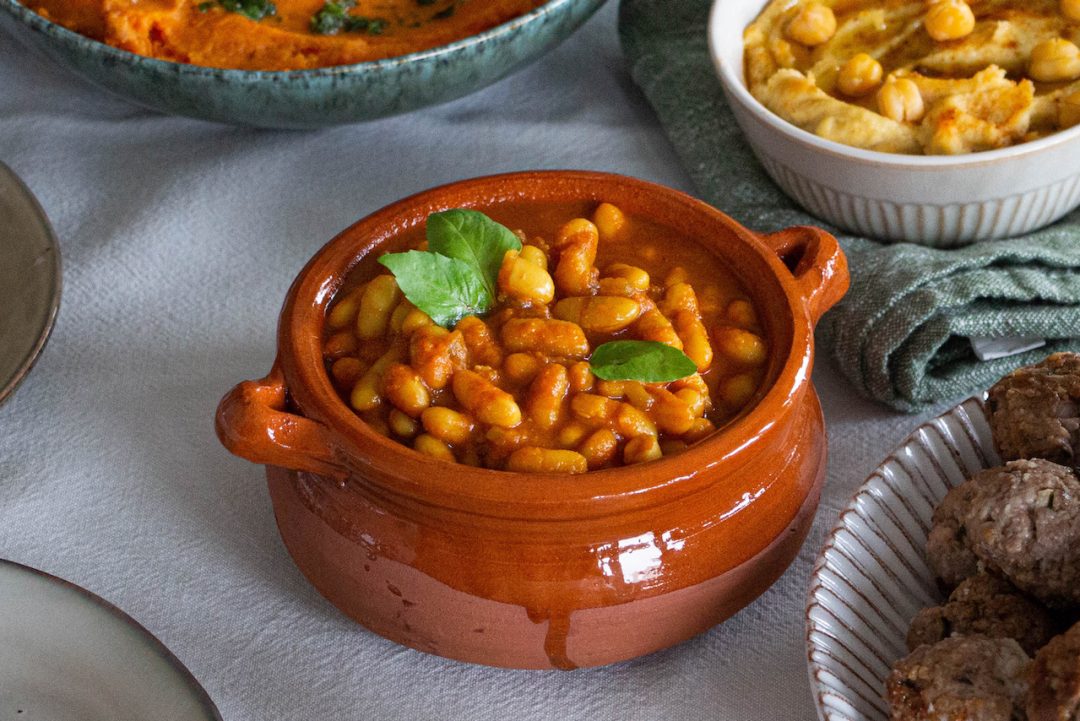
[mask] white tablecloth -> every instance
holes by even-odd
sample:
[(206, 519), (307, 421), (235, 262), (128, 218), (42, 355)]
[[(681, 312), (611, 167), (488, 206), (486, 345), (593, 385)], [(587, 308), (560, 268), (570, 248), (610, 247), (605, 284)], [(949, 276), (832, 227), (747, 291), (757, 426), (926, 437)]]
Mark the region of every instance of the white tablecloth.
[(501, 671), (452, 662), (396, 646), (350, 622), (312, 589), (293, 566), (276, 532), (261, 468), (228, 455), (215, 439), (211, 419), (220, 396), (240, 379), (260, 376), (272, 364), (277, 313), (292, 277), (322, 244), (346, 225), (391, 201), (428, 187), (469, 176), (533, 168), (592, 168), (629, 174), (688, 190), (688, 183), (653, 115), (624, 70), (616, 33), (614, 0), (569, 41), (536, 64), (489, 89), (449, 105), (377, 122), (314, 132), (260, 132), (156, 115), (105, 94), (59, 68), (34, 62), (9, 38), (0, 34), (0, 158), (24, 178), (50, 215), (63, 246), (64, 299), (54, 335), (31, 376), (0, 411), (0, 555), (69, 578), (119, 605), (157, 635), (194, 672), (229, 721), (468, 720), (810, 720), (815, 716), (806, 673), (803, 612), (808, 573), (824, 534), (855, 487), (919, 419), (895, 415), (854, 397), (822, 357), (814, 374), (830, 426), (830, 473), (816, 526), (798, 561), (769, 592), (726, 624), (682, 646), (618, 666), (570, 673)]

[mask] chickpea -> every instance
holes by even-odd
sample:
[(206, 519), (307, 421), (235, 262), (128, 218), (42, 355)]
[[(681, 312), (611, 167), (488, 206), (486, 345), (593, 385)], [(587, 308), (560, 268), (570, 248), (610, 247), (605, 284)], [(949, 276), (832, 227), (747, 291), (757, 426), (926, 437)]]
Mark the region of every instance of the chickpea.
[(676, 266), (665, 276), (664, 283), (664, 287), (667, 288), (680, 284), (686, 284), (689, 277), (687, 271), (682, 266)]
[(498, 276), (498, 285), (501, 292), (514, 299), (529, 303), (546, 304), (551, 302), (555, 294), (554, 282), (546, 269), (522, 257), (518, 251), (506, 251)]
[(520, 257), (545, 270), (548, 268), (548, 259), (544, 250), (537, 246), (533, 245), (523, 245), (520, 251)]
[(356, 333), (359, 338), (366, 339), (380, 337), (386, 333), (391, 313), (400, 301), (402, 296), (395, 279), (392, 275), (385, 274), (375, 277), (366, 287), (360, 301), (356, 322)]
[(413, 309), (416, 307), (405, 298), (396, 307), (390, 316), (389, 325), (389, 330), (391, 334), (397, 334), (401, 332), (405, 320)]
[(626, 217), (617, 206), (605, 202), (600, 204), (594, 213), (593, 221), (598, 230), (600, 239), (605, 242), (616, 240), (626, 223)]
[(456, 459), (451, 449), (442, 441), (432, 436), (425, 434), (420, 434), (414, 441), (414, 449), (421, 453), (440, 460), (454, 462)]
[(537, 427), (544, 429), (552, 428), (558, 424), (569, 387), (568, 372), (562, 364), (550, 363), (540, 370), (529, 389), (527, 404), (527, 412), (529, 417)]
[(696, 418), (692, 408), (686, 402), (665, 389), (653, 389), (655, 401), (651, 414), (656, 425), (661, 431), (675, 435), (682, 435), (690, 429)]
[(382, 378), (383, 394), (397, 409), (410, 416), (415, 417), (419, 416), (424, 409), (430, 406), (431, 400), (430, 392), (416, 372), (409, 366), (399, 363), (394, 363), (388, 367)]
[(707, 419), (703, 418), (699, 418), (694, 421), (689, 430), (682, 437), (689, 443), (695, 443), (710, 435), (716, 430), (714, 425)]
[(558, 289), (565, 295), (591, 295), (597, 287), (598, 271), (594, 266), (599, 240), (599, 232), (595, 225), (587, 220), (578, 218), (565, 224), (558, 232), (555, 247), (560, 251), (554, 274), (554, 281)]
[(586, 332), (614, 333), (627, 327), (637, 319), (641, 311), (640, 303), (627, 297), (597, 296), (580, 296), (563, 298), (554, 305), (553, 313), (556, 318), (576, 323)]
[(699, 372), (705, 372), (713, 362), (713, 350), (709, 340), (708, 332), (697, 313), (686, 310), (680, 310), (675, 316), (674, 328), (683, 345), (684, 352), (695, 364)]
[(941, 0), (931, 4), (925, 16), (924, 25), (931, 38), (936, 41), (948, 41), (960, 39), (967, 36), (973, 31), (975, 24), (975, 17), (970, 7), (965, 0)]
[(475, 424), (469, 416), (449, 408), (441, 407), (429, 407), (422, 412), (420, 419), (426, 432), (436, 438), (447, 443), (456, 444), (465, 443), (469, 439)]
[(657, 436), (657, 427), (650, 418), (642, 411), (630, 404), (622, 403), (617, 411), (616, 422), (617, 430), (625, 437), (631, 438), (643, 435)]
[(456, 369), (464, 367), (467, 355), (467, 347), (462, 333), (456, 330), (451, 332), (435, 324), (419, 327), (412, 335), (409, 342), (411, 364), (429, 388), (438, 390), (445, 387)]
[(741, 329), (728, 326), (720, 326), (715, 329), (714, 334), (718, 350), (725, 356), (731, 360), (744, 365), (755, 366), (763, 364), (767, 357), (767, 348), (763, 339), (755, 333)]
[(475, 372), (462, 368), (453, 373), (451, 384), (455, 396), (460, 404), (482, 423), (511, 429), (521, 423), (522, 417), (521, 410), (512, 395), (503, 391)]
[(1073, 43), (1063, 38), (1053, 38), (1038, 43), (1032, 50), (1028, 72), (1032, 79), (1042, 82), (1056, 82), (1069, 81), (1080, 78), (1080, 49)]
[(530, 382), (543, 365), (543, 361), (533, 354), (520, 352), (507, 355), (503, 363), (503, 372), (510, 381), (519, 384), (524, 384)]
[(605, 276), (612, 278), (619, 278), (627, 280), (633, 288), (640, 292), (644, 292), (648, 290), (650, 285), (650, 277), (648, 273), (641, 268), (623, 263), (614, 263), (607, 267), (605, 271)]
[(502, 351), (485, 322), (475, 316), (467, 316), (459, 321), (454, 329), (462, 333), (472, 363), (494, 366), (502, 365)]
[(862, 97), (878, 87), (883, 77), (883, 68), (877, 60), (865, 53), (860, 53), (853, 56), (842, 65), (837, 76), (837, 85), (842, 93), (851, 97)]
[(360, 299), (366, 286), (360, 286), (351, 290), (335, 302), (327, 317), (327, 324), (331, 329), (338, 330), (355, 323), (356, 316), (359, 306)]
[(515, 318), (504, 322), (501, 331), (503, 344), (509, 352), (538, 352), (546, 355), (573, 358), (582, 358), (589, 354), (589, 345), (582, 328), (574, 323), (562, 320), (535, 318)]
[(752, 374), (744, 373), (727, 378), (720, 383), (718, 393), (720, 397), (730, 409), (735, 410), (741, 409), (751, 398), (757, 390), (757, 382)]
[(336, 333), (327, 340), (324, 345), (324, 356), (331, 360), (336, 360), (343, 357), (355, 354), (358, 348), (358, 343), (355, 335), (349, 331), (343, 331)]
[(578, 393), (571, 398), (571, 410), (578, 418), (588, 421), (593, 420), (606, 421), (615, 417), (622, 405), (620, 402), (606, 397), (588, 393)]
[(596, 384), (596, 393), (610, 398), (617, 399), (622, 398), (625, 394), (625, 381), (617, 381), (599, 380)]
[(599, 429), (589, 436), (579, 447), (578, 452), (586, 459), (589, 469), (599, 468), (610, 463), (617, 452), (618, 440), (613, 432), (608, 429)]
[(1061, 0), (1060, 5), (1061, 12), (1067, 20), (1074, 22), (1080, 22), (1080, 0)]
[(395, 344), (382, 356), (373, 363), (356, 382), (350, 394), (350, 403), (356, 411), (367, 411), (376, 408), (382, 401), (380, 390), (383, 375), (391, 365), (400, 361), (403, 355), (403, 348)]
[(595, 377), (592, 372), (591, 367), (587, 362), (581, 361), (573, 364), (568, 368), (568, 372), (570, 383), (570, 393), (577, 393), (589, 391), (593, 389), (595, 382)]
[(731, 300), (725, 311), (725, 316), (732, 324), (745, 329), (753, 328), (758, 324), (758, 320), (756, 312), (753, 306), (749, 301), (742, 299)]
[(362, 375), (365, 369), (363, 364), (359, 359), (352, 357), (344, 357), (335, 361), (331, 367), (330, 371), (332, 377), (336, 383), (345, 388), (351, 388)]
[(585, 473), (588, 469), (588, 464), (586, 458), (578, 452), (567, 450), (556, 450), (531, 446), (527, 446), (515, 450), (510, 456), (507, 463), (507, 470), (518, 472)]
[(558, 443), (565, 448), (576, 448), (590, 432), (591, 427), (580, 421), (572, 421), (565, 425), (559, 430), (558, 437)]
[(836, 33), (837, 25), (836, 18), (831, 8), (820, 3), (812, 2), (803, 6), (787, 25), (786, 30), (787, 37), (803, 45), (810, 46), (819, 45), (829, 40)]
[(642, 383), (637, 381), (628, 381), (624, 383), (624, 388), (626, 400), (634, 407), (640, 410), (647, 411), (651, 409), (655, 402), (653, 397)]
[(654, 309), (642, 314), (634, 326), (635, 335), (642, 340), (650, 340), (660, 342), (682, 350), (683, 345), (670, 320), (659, 311)]
[(628, 464), (639, 463), (659, 459), (663, 455), (656, 436), (639, 436), (629, 440), (624, 448), (623, 457), (624, 463)]
[(416, 308), (412, 308), (402, 320), (401, 331), (405, 336), (410, 335), (415, 331), (421, 327), (434, 325), (432, 319), (424, 312)]
[(912, 80), (905, 78), (893, 79), (887, 81), (879, 90), (877, 96), (877, 102), (880, 114), (898, 122), (919, 122), (925, 113), (925, 107), (923, 99), (918, 87)]
[(388, 414), (388, 426), (395, 434), (404, 438), (411, 438), (418, 433), (419, 425), (415, 419), (396, 408)]
[(702, 416), (706, 409), (706, 401), (707, 397), (697, 390), (690, 388), (684, 388), (674, 392), (677, 398), (685, 402), (691, 409), (692, 413), (696, 416)]

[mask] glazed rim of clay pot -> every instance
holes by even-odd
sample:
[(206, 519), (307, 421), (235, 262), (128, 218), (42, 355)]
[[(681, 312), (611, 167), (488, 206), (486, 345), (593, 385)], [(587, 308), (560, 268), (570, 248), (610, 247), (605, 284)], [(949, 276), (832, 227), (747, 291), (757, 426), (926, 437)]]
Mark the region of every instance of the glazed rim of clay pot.
[[(355, 223), (324, 246), (299, 274), (288, 294), (278, 327), (278, 359), (264, 386), (284, 383), (293, 411), (324, 426), (317, 435), (327, 446), (294, 465), (352, 483), (362, 483), (373, 492), (469, 512), (516, 518), (569, 518), (598, 517), (681, 497), (709, 482), (702, 470), (727, 462), (737, 472), (737, 455), (776, 426), (782, 417), (796, 409), (811, 378), (814, 324), (846, 291), (848, 280), (845, 259), (832, 235), (812, 227), (794, 227), (769, 235), (757, 236), (710, 206), (673, 189), (624, 176), (584, 171), (541, 171), (475, 178), (428, 190), (390, 205)], [(644, 464), (594, 471), (579, 475), (510, 472), (475, 468), (430, 458), (371, 429), (344, 401), (330, 382), (321, 351), (326, 308), (350, 271), (385, 242), (426, 221), (428, 214), (455, 207), (487, 208), (507, 201), (609, 201), (630, 214), (649, 217), (700, 243), (704, 252), (712, 252), (709, 238), (716, 237), (717, 255), (735, 272), (763, 316), (770, 353), (769, 367), (757, 396), (738, 418), (682, 453)], [(746, 479), (747, 489), (754, 488), (754, 479)]]

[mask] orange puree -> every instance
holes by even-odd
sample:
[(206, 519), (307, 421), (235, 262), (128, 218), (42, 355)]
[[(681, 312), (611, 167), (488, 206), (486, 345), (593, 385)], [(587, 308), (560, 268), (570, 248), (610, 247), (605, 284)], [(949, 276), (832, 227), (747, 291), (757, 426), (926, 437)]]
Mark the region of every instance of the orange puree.
[[(363, 18), (373, 21), (366, 27), (340, 28), (331, 35), (313, 32), (312, 19), (325, 7), (324, 0), (271, 0), (272, 13), (255, 20), (231, 9), (228, 0), (24, 0), (28, 6), (47, 19), (92, 38), (141, 55), (204, 66), (254, 70), (291, 70), (346, 64), (393, 57), (441, 45), (476, 34), (541, 6), (545, 0), (358, 0), (353, 7), (340, 7), (338, 17)], [(268, 0), (230, 0), (235, 3), (245, 2), (266, 10)]]

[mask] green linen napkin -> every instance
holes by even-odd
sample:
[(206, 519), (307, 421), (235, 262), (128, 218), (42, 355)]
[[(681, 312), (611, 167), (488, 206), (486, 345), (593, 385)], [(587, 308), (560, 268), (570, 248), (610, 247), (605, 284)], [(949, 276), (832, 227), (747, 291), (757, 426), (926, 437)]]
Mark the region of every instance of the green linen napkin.
[[(937, 250), (906, 243), (886, 244), (837, 233), (851, 266), (852, 286), (846, 298), (822, 319), (817, 339), (861, 395), (908, 412), (984, 389), (1010, 369), (1037, 361), (1054, 350), (1080, 350), (1080, 210), (1047, 229), (1019, 238), (974, 244), (957, 250)], [(754, 157), (725, 102), (708, 53), (706, 27), (711, 0), (621, 0), (619, 30), (632, 77), (649, 100), (702, 197), (747, 226), (766, 232), (797, 224), (813, 224), (837, 231), (801, 209), (771, 181)], [(979, 361), (968, 338), (1034, 336), (1049, 339), (1045, 347), (993, 361)]]

